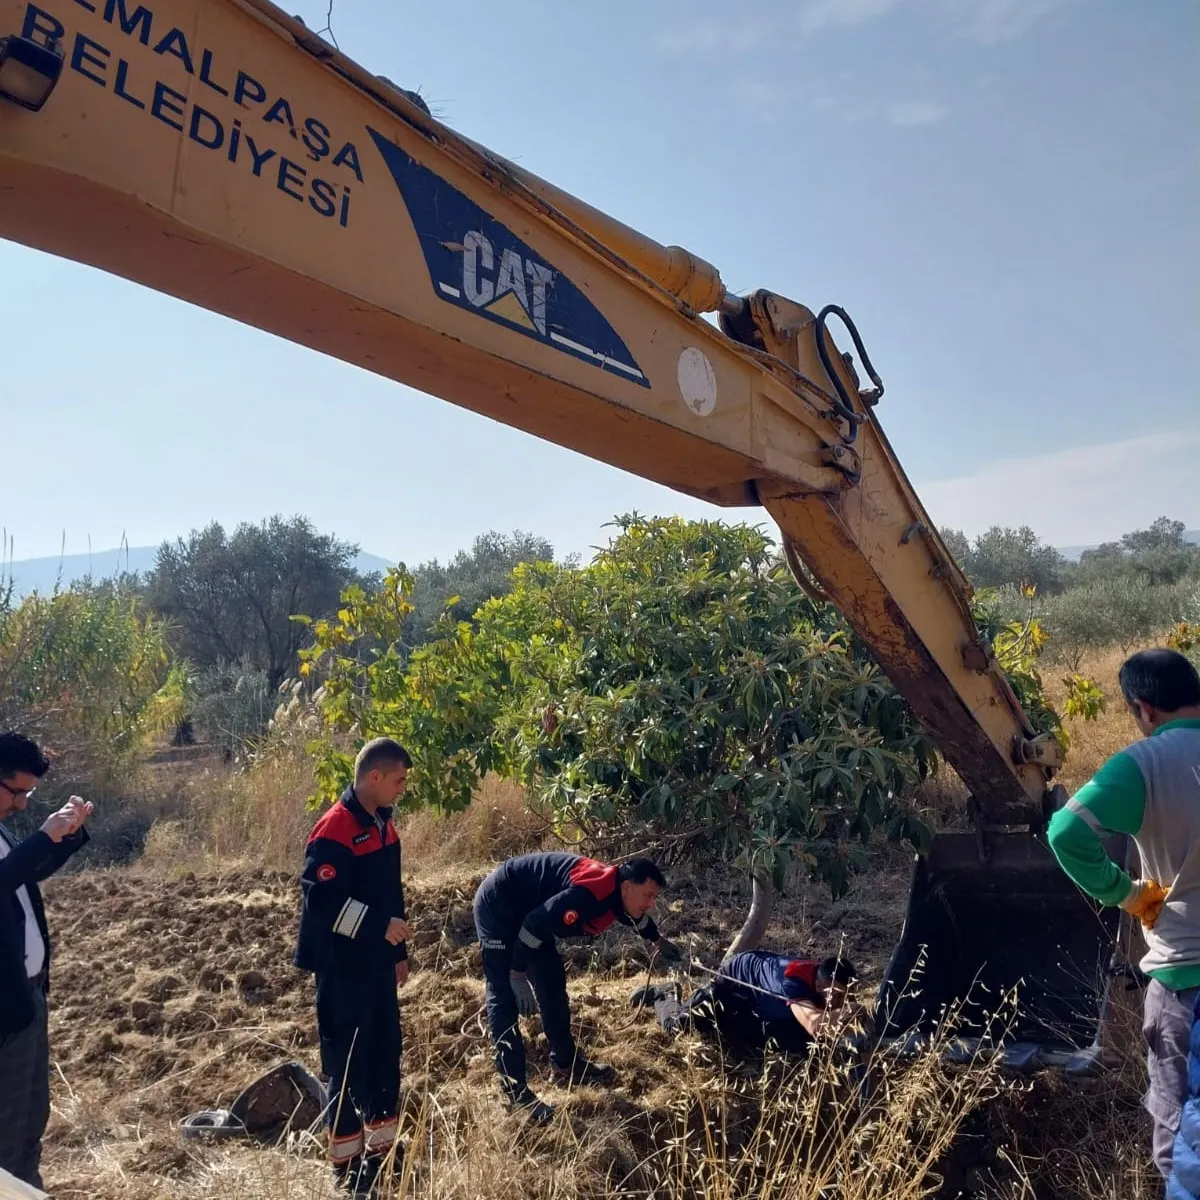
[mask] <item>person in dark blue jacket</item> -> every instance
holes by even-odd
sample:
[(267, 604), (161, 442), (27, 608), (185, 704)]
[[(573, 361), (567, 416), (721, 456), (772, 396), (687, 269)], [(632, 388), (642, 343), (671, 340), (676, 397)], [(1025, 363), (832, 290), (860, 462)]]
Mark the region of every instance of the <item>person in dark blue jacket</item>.
[(309, 836), (301, 879), (302, 901), (295, 965), (315, 975), (317, 1022), (323, 1071), (329, 1079), (329, 1155), (335, 1183), (363, 1196), (371, 1195), (383, 1162), (396, 1143), (402, 1049), (397, 989), (408, 980), (407, 942), (410, 936), (401, 873), (401, 845), (392, 819), (393, 805), (404, 793), (412, 760), (405, 748), (390, 738), (377, 738), (364, 745), (356, 758), (354, 783), (318, 821)]
[(1172, 1155), (1172, 1166), (1167, 1185), (1167, 1200), (1200, 1200), (1200, 993), (1193, 1002), (1193, 1020), (1190, 1037), (1187, 1071), (1188, 1091), (1183, 1107)]
[(755, 949), (733, 955), (722, 963), (719, 974), (681, 1003), (677, 983), (651, 985), (635, 990), (629, 1002), (636, 1007), (652, 1003), (658, 1023), (671, 1033), (690, 1031), (718, 1039), (732, 1052), (739, 1055), (763, 1051), (770, 1043), (786, 1054), (803, 1055), (831, 1014), (842, 1009), (857, 972), (851, 962), (835, 956), (819, 960)]
[(1, 824), (9, 815), (24, 810), (40, 779), (48, 772), (50, 764), (37, 744), (24, 735), (11, 731), (0, 734), (0, 1166), (17, 1178), (41, 1190), (41, 1140), (50, 1114), (48, 1020), (47, 1005), (51, 944), (38, 884), (54, 873), (90, 840), (84, 825), (94, 806), (76, 796), (45, 820), (37, 831), (18, 842)]
[(571, 853), (545, 852), (510, 858), (483, 880), (474, 897), (474, 917), (482, 953), (489, 1030), (503, 1090), (511, 1106), (538, 1122), (550, 1121), (554, 1112), (527, 1085), (525, 1056), (518, 1016), (541, 1013), (542, 1027), (550, 1046), (551, 1067), (559, 1081), (574, 1083), (606, 1082), (612, 1078), (611, 1068), (591, 1062), (578, 1053), (572, 1036), (564, 965), (556, 949), (555, 938), (593, 937), (617, 923), (633, 927), (664, 960), (679, 960), (681, 951), (661, 936), (649, 914), (666, 879), (650, 859), (634, 859), (617, 867)]

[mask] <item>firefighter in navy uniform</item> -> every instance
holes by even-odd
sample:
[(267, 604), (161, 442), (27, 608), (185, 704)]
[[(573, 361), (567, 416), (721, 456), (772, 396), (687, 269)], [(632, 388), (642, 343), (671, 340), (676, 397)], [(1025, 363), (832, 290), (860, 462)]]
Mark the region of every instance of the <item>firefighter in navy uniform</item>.
[(309, 837), (301, 880), (303, 896), (295, 965), (315, 975), (317, 1021), (323, 1071), (329, 1079), (329, 1152), (335, 1183), (359, 1196), (371, 1196), (379, 1171), (396, 1138), (402, 1046), (397, 991), (408, 979), (407, 941), (409, 936), (401, 874), (401, 847), (392, 819), (392, 807), (404, 792), (412, 759), (401, 744), (381, 737), (365, 744), (356, 758), (354, 783), (315, 825)]
[(570, 853), (548, 852), (519, 856), (506, 861), (485, 879), (474, 896), (474, 918), (482, 952), (489, 1029), (503, 1089), (510, 1104), (540, 1123), (550, 1120), (554, 1111), (531, 1091), (527, 1084), (524, 1046), (518, 1024), (519, 1016), (540, 1012), (555, 1078), (564, 1083), (606, 1082), (612, 1078), (611, 1069), (578, 1055), (572, 1035), (564, 965), (556, 949), (556, 937), (594, 937), (617, 922), (634, 927), (664, 960), (679, 961), (680, 951), (660, 935), (649, 914), (666, 879), (650, 859), (634, 859), (618, 867)]

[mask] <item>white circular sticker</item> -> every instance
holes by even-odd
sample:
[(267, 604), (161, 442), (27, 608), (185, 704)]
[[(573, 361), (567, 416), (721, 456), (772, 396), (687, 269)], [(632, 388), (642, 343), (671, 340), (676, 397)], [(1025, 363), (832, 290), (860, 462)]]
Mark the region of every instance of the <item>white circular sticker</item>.
[(707, 417), (715, 410), (717, 396), (717, 382), (713, 367), (703, 352), (696, 347), (688, 347), (680, 353), (677, 370), (677, 379), (681, 395), (688, 408), (698, 416)]

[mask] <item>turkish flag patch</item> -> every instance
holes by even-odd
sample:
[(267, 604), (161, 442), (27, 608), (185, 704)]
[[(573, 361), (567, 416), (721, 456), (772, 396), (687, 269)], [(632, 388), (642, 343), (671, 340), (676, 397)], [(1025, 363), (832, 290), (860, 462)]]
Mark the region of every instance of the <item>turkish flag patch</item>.
[(578, 920), (578, 913), (574, 910), (568, 910), (563, 917), (563, 923), (569, 926), (575, 924)]
[(336, 876), (336, 870), (333, 865), (326, 863), (317, 868), (316, 877), (319, 882), (327, 882)]

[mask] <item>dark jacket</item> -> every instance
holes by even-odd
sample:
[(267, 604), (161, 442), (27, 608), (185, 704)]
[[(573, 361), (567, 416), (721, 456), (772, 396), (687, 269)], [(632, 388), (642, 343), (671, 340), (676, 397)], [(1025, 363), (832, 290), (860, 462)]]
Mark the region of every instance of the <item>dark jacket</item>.
[(30, 1025), (35, 1013), (25, 968), (25, 914), (17, 893), (20, 886), (26, 886), (34, 916), (46, 948), (44, 969), (48, 975), (51, 953), (51, 944), (38, 883), (51, 875), (89, 841), (86, 827), (56, 843), (40, 829), (16, 844), (7, 832), (0, 833), (11, 847), (7, 856), (0, 860), (0, 1034), (14, 1033)]
[(658, 941), (659, 932), (649, 915), (636, 922), (624, 912), (618, 880), (618, 868), (586, 857), (563, 852), (544, 852), (514, 857), (503, 864), (479, 887), (480, 897), (485, 904), (499, 910), (519, 927), (513, 947), (512, 968), (518, 971), (525, 971), (530, 953), (554, 938), (596, 936), (617, 922), (634, 927), (646, 941)]
[(351, 786), (320, 819), (310, 833), (301, 879), (302, 903), (294, 965), (305, 971), (358, 974), (385, 963), (392, 964), (407, 959), (407, 944), (391, 945), (384, 936), (390, 919), (407, 918), (401, 874), (401, 847), (389, 807), (377, 810), (384, 830), (359, 802)]
[(732, 1000), (748, 1008), (764, 1023), (791, 1020), (790, 1004), (802, 1001), (824, 1009), (825, 1004), (816, 984), (818, 962), (760, 950), (738, 953), (721, 964), (720, 975), (714, 983), (714, 994), (724, 1000)]

